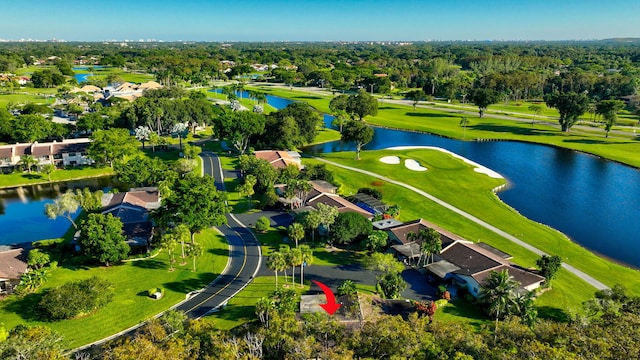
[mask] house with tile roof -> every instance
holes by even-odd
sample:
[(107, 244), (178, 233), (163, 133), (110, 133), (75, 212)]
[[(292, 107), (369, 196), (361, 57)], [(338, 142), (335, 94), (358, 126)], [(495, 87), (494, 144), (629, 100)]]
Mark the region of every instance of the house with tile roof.
[(127, 192), (117, 193), (107, 193), (103, 195), (102, 202), (103, 209), (102, 214), (110, 213), (121, 220), (123, 224), (123, 232), (126, 237), (126, 242), (132, 247), (147, 248), (152, 241), (154, 225), (149, 216), (149, 211), (160, 208), (161, 204), (158, 187), (147, 187), (145, 188), (134, 188)]
[(301, 161), (301, 155), (297, 152), (293, 151), (275, 150), (262, 150), (260, 151), (255, 151), (253, 155), (257, 157), (256, 158), (265, 160), (273, 166), (277, 168), (284, 168), (288, 165), (293, 165), (300, 169), (304, 168)]
[(424, 266), (426, 271), (440, 280), (447, 280), (459, 286), (466, 287), (475, 298), (479, 295), (482, 284), (492, 271), (506, 270), (513, 279), (518, 282), (521, 290), (531, 291), (536, 289), (544, 282), (545, 278), (533, 272), (510, 263), (511, 256), (485, 243), (476, 243), (467, 240), (423, 219), (419, 219), (399, 225), (386, 227), (393, 250), (400, 256), (412, 260), (420, 257), (420, 244), (407, 238), (409, 233), (417, 233), (423, 229), (432, 228), (439, 232), (442, 245), (440, 254), (434, 254), (434, 261)]

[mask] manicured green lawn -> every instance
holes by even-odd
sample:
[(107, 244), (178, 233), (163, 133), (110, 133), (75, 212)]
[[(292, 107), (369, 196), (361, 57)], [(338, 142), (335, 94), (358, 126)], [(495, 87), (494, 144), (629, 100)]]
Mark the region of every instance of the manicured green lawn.
[[(93, 75), (89, 78), (94, 77), (97, 79), (105, 78), (109, 75), (116, 75), (120, 77), (125, 81), (135, 83), (141, 83), (150, 81), (156, 78), (151, 74), (141, 74), (123, 71), (122, 69), (118, 68), (111, 67), (99, 68), (94, 67), (92, 73)], [(86, 69), (90, 66), (86, 68), (74, 70), (75, 74), (87, 74), (90, 72)]]
[(6, 108), (8, 103), (12, 103), (17, 105), (22, 104), (32, 103), (37, 104), (45, 104), (47, 101), (43, 96), (34, 94), (23, 94), (15, 93), (13, 94), (0, 94), (0, 108)]
[[(180, 260), (178, 256), (175, 271), (169, 272), (168, 255), (164, 251), (154, 258), (130, 262), (112, 267), (95, 266), (75, 266), (69, 263), (62, 263), (59, 268), (51, 272), (48, 281), (38, 293), (21, 298), (12, 297), (0, 302), (0, 322), (9, 328), (22, 323), (46, 325), (59, 332), (64, 338), (69, 349), (95, 341), (123, 330), (163, 311), (185, 298), (186, 293), (204, 287), (218, 276), (227, 264), (228, 250), (226, 240), (213, 229), (208, 229), (197, 235), (195, 240), (204, 247), (203, 255), (197, 259), (197, 272), (192, 272), (192, 262), (189, 258), (184, 266), (180, 266)], [(113, 301), (103, 308), (83, 318), (53, 322), (46, 322), (38, 315), (36, 305), (42, 295), (42, 290), (61, 285), (67, 282), (88, 278), (92, 276), (96, 276), (110, 280), (114, 285), (115, 293)], [(165, 289), (165, 296), (159, 300), (151, 300), (146, 293), (151, 287), (161, 287)]]
[[(56, 182), (98, 177), (113, 175), (114, 174), (113, 169), (108, 167), (102, 168), (96, 168), (88, 166), (83, 168), (73, 168), (68, 170), (58, 169), (51, 174), (51, 182)], [(49, 183), (47, 175), (33, 171), (31, 174), (24, 172), (18, 172), (10, 174), (0, 174), (0, 188), (5, 187), (13, 187), (45, 183)]]

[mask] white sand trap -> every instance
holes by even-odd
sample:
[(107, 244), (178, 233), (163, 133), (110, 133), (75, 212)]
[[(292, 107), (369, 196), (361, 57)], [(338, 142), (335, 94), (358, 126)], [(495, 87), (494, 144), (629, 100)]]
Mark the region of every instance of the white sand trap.
[(415, 171), (425, 171), (428, 169), (427, 168), (420, 165), (420, 163), (415, 160), (411, 159), (407, 159), (406, 161), (405, 159), (405, 166), (409, 169)]
[(437, 150), (448, 154), (454, 157), (462, 160), (470, 165), (474, 166), (474, 171), (480, 173), (485, 174), (493, 178), (501, 179), (505, 178), (503, 176), (496, 172), (479, 164), (459, 155), (448, 150), (437, 147), (425, 146), (400, 146), (396, 147), (391, 147), (386, 150), (399, 150), (422, 149), (428, 149)]
[(380, 161), (386, 164), (400, 164), (400, 158), (396, 156), (386, 156), (379, 159)]

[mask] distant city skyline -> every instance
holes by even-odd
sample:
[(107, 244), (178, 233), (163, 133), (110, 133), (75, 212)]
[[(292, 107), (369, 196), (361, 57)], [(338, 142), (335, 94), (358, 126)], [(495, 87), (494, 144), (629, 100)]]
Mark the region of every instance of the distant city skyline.
[(179, 2), (166, 0), (138, 0), (134, 1), (112, 0), (107, 3), (90, 3), (73, 0), (5, 0), (0, 3), (0, 9), (5, 15), (0, 25), (0, 39), (9, 40), (31, 39), (36, 40), (58, 39), (68, 41), (142, 40), (183, 41), (443, 41), (526, 40), (588, 40), (623, 37), (640, 37), (640, 27), (637, 23), (637, 16), (640, 12), (640, 0), (610, 0), (606, 2), (590, 0), (540, 0), (536, 2), (463, 0), (454, 2), (423, 0), (407, 0), (400, 3), (380, 0), (326, 1), (297, 0), (247, 1), (185, 0)]

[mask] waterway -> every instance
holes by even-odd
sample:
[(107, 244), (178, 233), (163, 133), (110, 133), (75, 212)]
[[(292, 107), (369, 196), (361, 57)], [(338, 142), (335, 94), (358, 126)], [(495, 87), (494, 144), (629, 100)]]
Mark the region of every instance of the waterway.
[[(71, 224), (68, 219), (61, 217), (51, 221), (44, 213), (45, 204), (52, 203), (58, 195), (70, 189), (83, 188), (87, 187), (93, 190), (101, 189), (107, 191), (115, 186), (114, 180), (110, 177), (57, 183), (28, 186), (8, 189), (0, 189), (0, 245), (18, 244), (59, 237), (65, 233)], [(74, 219), (79, 213), (78, 212), (72, 215)]]
[[(507, 141), (489, 142), (460, 141), (422, 133), (380, 128), (375, 128), (374, 139), (363, 148), (369, 150), (382, 149), (394, 146), (437, 146), (454, 152), (502, 174), (509, 181), (509, 187), (498, 194), (503, 201), (528, 218), (555, 228), (568, 236), (575, 242), (595, 252), (620, 262), (640, 268), (640, 176), (640, 171), (634, 168), (586, 154), (570, 150), (543, 145)], [(356, 150), (354, 145), (336, 141), (306, 148), (305, 152), (318, 153)], [(267, 102), (279, 110), (293, 101), (267, 95)], [(330, 128), (332, 116), (324, 115), (325, 125)]]

